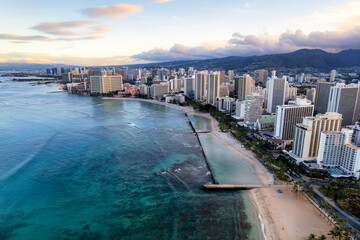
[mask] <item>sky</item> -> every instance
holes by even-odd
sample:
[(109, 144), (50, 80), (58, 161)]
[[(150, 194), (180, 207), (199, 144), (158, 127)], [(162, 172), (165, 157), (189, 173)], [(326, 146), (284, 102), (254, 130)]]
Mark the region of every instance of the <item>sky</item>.
[(153, 62), (213, 58), (231, 56), (248, 56), (290, 52), (302, 48), (318, 48), (330, 52), (336, 52), (346, 49), (360, 49), (360, 0), (208, 0), (64, 0), (60, 1), (44, 0), (0, 0), (0, 62), (42, 63), (46, 64), (57, 63), (76, 65), (118, 65)]

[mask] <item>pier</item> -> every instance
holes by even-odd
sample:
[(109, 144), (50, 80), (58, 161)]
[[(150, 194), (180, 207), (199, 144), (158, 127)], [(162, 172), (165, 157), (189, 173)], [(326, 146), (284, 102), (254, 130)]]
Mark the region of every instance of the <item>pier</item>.
[(255, 188), (261, 188), (265, 186), (261, 185), (246, 185), (228, 184), (219, 184), (207, 183), (202, 185), (204, 189), (215, 190), (247, 190)]

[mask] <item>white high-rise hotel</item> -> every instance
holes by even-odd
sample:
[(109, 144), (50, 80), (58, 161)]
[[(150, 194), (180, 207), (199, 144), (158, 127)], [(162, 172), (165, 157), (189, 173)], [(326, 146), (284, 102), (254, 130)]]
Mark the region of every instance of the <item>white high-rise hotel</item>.
[(332, 132), (322, 132), (321, 135), (319, 147), (319, 153), (317, 158), (317, 162), (320, 166), (325, 167), (332, 167), (339, 168), (344, 171), (348, 174), (353, 176), (358, 179), (360, 175), (360, 143), (356, 140), (359, 138), (352, 136), (358, 134), (358, 131), (354, 132), (353, 129), (343, 128), (341, 132), (340, 131)]

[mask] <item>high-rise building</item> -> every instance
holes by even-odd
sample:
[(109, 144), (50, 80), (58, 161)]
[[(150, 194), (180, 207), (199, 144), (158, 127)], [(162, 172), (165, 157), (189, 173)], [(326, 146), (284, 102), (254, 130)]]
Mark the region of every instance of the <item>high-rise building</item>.
[(267, 112), (270, 113), (275, 113), (276, 111), (276, 106), (280, 105), (284, 105), (285, 101), (286, 89), (286, 85), (287, 83), (285, 79), (271, 78), (268, 83), (268, 93)]
[(104, 93), (113, 92), (121, 90), (123, 90), (123, 83), (122, 76), (91, 76), (90, 79), (90, 89), (91, 93)]
[(317, 158), (317, 162), (321, 167), (334, 168), (339, 168), (348, 175), (359, 179), (360, 171), (360, 146), (355, 144), (351, 140), (354, 133), (352, 129), (344, 128), (340, 131), (332, 132), (322, 132), (321, 135), (319, 147), (319, 153)]
[(206, 84), (207, 74), (204, 72), (197, 72), (195, 75), (195, 99), (198, 101), (204, 101), (206, 98)]
[(257, 120), (257, 119), (261, 117), (262, 113), (262, 105), (263, 97), (261, 96), (257, 93), (253, 93), (245, 97), (245, 106), (244, 123), (247, 125), (253, 125)]
[(235, 76), (237, 77), (234, 77), (233, 84), (234, 85), (234, 89), (233, 94), (236, 96), (238, 96), (239, 82), (240, 77), (239, 76)]
[(216, 100), (220, 95), (220, 73), (218, 72), (213, 72), (215, 73), (208, 74), (206, 77), (206, 102), (209, 104), (216, 105)]
[(286, 84), (286, 100), (296, 100), (297, 96), (297, 89), (298, 91), (297, 87), (289, 87), (287, 83)]
[(359, 89), (360, 85), (356, 84), (352, 84), (348, 85), (338, 83), (334, 86), (331, 87), (328, 101), (327, 112), (337, 112), (341, 114), (343, 118), (342, 125), (350, 125), (354, 123), (359, 120), (360, 108), (360, 91)]
[(271, 78), (277, 78), (276, 74), (276, 70), (272, 70), (271, 73)]
[(268, 71), (266, 70), (262, 70), (263, 69), (259, 70), (255, 70), (255, 82), (258, 83), (264, 83), (266, 80), (268, 76)]
[(316, 92), (316, 88), (310, 88), (312, 89), (308, 89), (306, 93), (306, 98), (312, 102), (313, 103), (315, 102)]
[(275, 129), (275, 137), (284, 140), (289, 140), (294, 138), (294, 132), (296, 124), (301, 123), (304, 117), (309, 117), (313, 116), (314, 107), (308, 99), (297, 98), (295, 104), (285, 105), (281, 105), (277, 106), (276, 114)]
[(218, 111), (222, 111), (227, 113), (230, 114), (232, 113), (235, 108), (234, 106), (235, 104), (236, 103), (234, 98), (226, 97), (220, 97), (222, 98), (217, 98), (216, 103), (216, 108)]
[(314, 117), (307, 117), (303, 118), (303, 122), (296, 125), (295, 129), (294, 138), (293, 151), (292, 153), (296, 156), (300, 158), (316, 158), (318, 154), (318, 150), (321, 132), (328, 131), (340, 131), (341, 127), (342, 115), (338, 113), (329, 112), (325, 114), (318, 114)]
[(188, 76), (193, 76), (195, 72), (194, 69), (194, 67), (189, 67), (188, 70)]
[(239, 77), (238, 82), (238, 100), (241, 101), (245, 100), (245, 97), (251, 94), (252, 90), (252, 82), (253, 80), (250, 75), (246, 74), (243, 74), (245, 75)]
[(335, 131), (324, 131), (326, 132), (321, 132), (319, 146), (317, 161), (318, 164), (321, 165), (328, 167), (335, 167), (340, 165), (340, 161), (343, 145), (344, 145), (345, 135), (343, 132)]
[(148, 86), (144, 84), (140, 85), (139, 86), (139, 93), (143, 95), (149, 95), (148, 90)]
[(297, 75), (297, 82), (301, 84), (302, 83), (304, 82), (305, 78), (305, 74), (303, 73), (299, 75)]
[(337, 70), (331, 70), (330, 75), (330, 82), (334, 82), (336, 77), (337, 72), (335, 71)]
[(161, 83), (159, 84), (155, 84), (151, 85), (150, 89), (151, 95), (151, 96), (153, 99), (157, 99), (161, 98), (166, 94), (169, 92), (169, 84), (167, 83)]
[(176, 77), (170, 81), (174, 82), (173, 83), (172, 93), (176, 93), (181, 91), (181, 79), (179, 79)]
[(225, 83), (225, 72), (226, 71), (222, 70), (220, 71), (219, 72), (219, 76), (220, 84)]
[(178, 72), (180, 76), (181, 74), (181, 76), (186, 74), (184, 73), (186, 72), (184, 68), (179, 68)]
[(329, 94), (330, 96), (330, 91), (331, 87), (335, 85), (335, 83), (331, 83), (325, 82), (327, 80), (323, 79), (319, 79), (321, 80), (318, 80), (316, 89), (315, 106), (315, 111), (318, 113), (327, 113)]
[(234, 71), (232, 70), (228, 70), (228, 80), (231, 81), (234, 79)]
[(245, 113), (245, 101), (236, 101), (235, 117), (234, 115), (234, 117), (238, 119), (244, 119)]
[(222, 97), (226, 97), (230, 95), (230, 91), (227, 83), (224, 83), (220, 85), (220, 95), (218, 96)]
[(191, 96), (194, 97), (195, 93), (195, 78), (191, 77), (192, 78), (185, 78), (184, 81), (184, 94), (189, 97)]
[(340, 162), (340, 168), (353, 176), (357, 179), (359, 179), (360, 171), (360, 147), (352, 144), (345, 144), (343, 148), (343, 149)]

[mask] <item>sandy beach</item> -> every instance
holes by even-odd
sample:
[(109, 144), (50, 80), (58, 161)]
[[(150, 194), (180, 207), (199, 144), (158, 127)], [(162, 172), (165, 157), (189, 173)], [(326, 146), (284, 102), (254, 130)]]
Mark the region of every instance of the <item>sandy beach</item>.
[[(201, 113), (197, 112), (190, 106), (185, 107), (167, 103), (148, 99), (126, 98), (102, 98), (105, 99), (139, 101), (148, 102), (168, 106), (185, 112), (190, 115), (192, 114), (202, 116), (210, 119), (212, 128), (211, 134), (218, 141), (243, 160), (249, 163), (254, 169), (256, 175), (261, 183), (265, 187), (250, 190), (249, 194), (253, 204), (261, 218), (264, 225), (264, 232), (266, 240), (279, 239), (283, 240), (294, 239), (305, 239), (311, 233), (319, 235), (323, 234), (326, 235), (333, 226), (325, 220), (320, 213), (309, 201), (299, 194), (296, 195), (291, 192), (290, 186), (282, 185), (275, 185), (273, 175), (258, 161), (253, 153), (245, 148), (239, 141), (232, 137), (230, 133), (224, 133), (219, 130), (218, 123), (209, 113)], [(280, 188), (282, 193), (277, 192)]]

